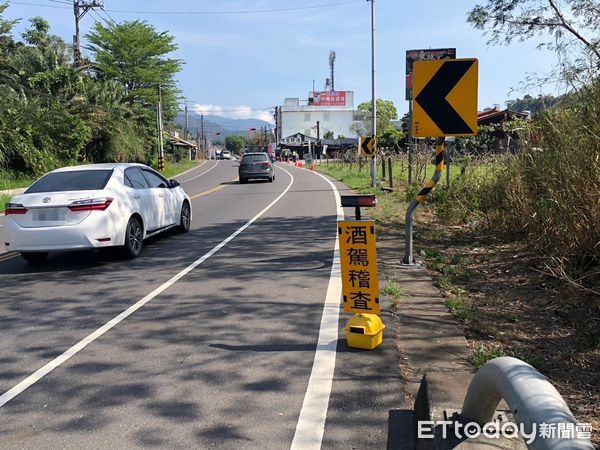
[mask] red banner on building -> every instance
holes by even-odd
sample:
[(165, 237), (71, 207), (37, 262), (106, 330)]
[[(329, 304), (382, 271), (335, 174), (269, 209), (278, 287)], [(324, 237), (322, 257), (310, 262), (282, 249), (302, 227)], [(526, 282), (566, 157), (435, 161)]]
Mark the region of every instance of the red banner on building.
[(312, 102), (309, 102), (309, 105), (318, 106), (346, 106), (346, 91), (323, 91), (321, 92), (313, 92)]

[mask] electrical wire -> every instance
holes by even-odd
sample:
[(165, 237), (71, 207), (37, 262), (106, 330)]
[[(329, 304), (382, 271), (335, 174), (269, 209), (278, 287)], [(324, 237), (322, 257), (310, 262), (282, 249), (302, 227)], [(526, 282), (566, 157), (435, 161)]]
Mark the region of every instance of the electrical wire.
[(280, 12), (287, 12), (323, 8), (358, 3), (362, 3), (364, 0), (351, 0), (349, 1), (335, 2), (322, 4), (283, 8), (264, 9), (252, 10), (224, 11), (154, 11), (116, 10), (110, 9), (107, 11), (118, 13), (145, 14), (160, 15), (232, 15)]
[[(93, 9), (93, 8), (89, 10), (95, 15), (93, 16), (97, 17), (101, 21), (107, 25), (109, 26), (112, 24), (108, 21), (98, 13)], [(97, 23), (98, 21), (99, 20), (94, 19)]]
[(275, 109), (275, 106), (269, 106), (265, 107), (255, 107), (241, 108), (225, 107), (226, 108), (231, 108), (233, 109), (208, 109), (199, 108), (197, 109), (195, 108), (192, 110), (207, 113), (212, 113), (217, 114), (223, 112), (238, 112), (261, 111), (266, 111), (270, 110)]
[(116, 22), (104, 8), (103, 7), (99, 9), (103, 12), (104, 12), (104, 13), (109, 19), (112, 23), (116, 23)]
[(49, 8), (60, 9), (72, 9), (72, 7), (66, 6), (51, 5), (45, 4), (34, 3), (26, 2), (13, 1), (11, 0), (9, 4), (10, 5), (19, 5), (32, 6)]
[[(250, 10), (218, 11), (154, 11), (132, 10), (102, 9), (107, 12), (126, 14), (159, 15), (232, 15), (255, 14), (265, 13), (288, 12), (325, 8), (361, 3), (365, 0), (350, 0), (348, 1), (343, 1), (312, 5), (283, 8), (262, 9)], [(46, 7), (63, 9), (70, 8), (69, 6), (59, 6), (27, 2), (15, 1), (10, 1), (11, 4)], [(58, 0), (48, 0), (61, 4), (71, 4)]]

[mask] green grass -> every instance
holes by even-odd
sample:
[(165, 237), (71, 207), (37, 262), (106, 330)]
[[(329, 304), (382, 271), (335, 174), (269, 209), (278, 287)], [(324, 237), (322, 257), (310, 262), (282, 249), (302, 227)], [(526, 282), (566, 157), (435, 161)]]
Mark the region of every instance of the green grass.
[(481, 345), (473, 350), (468, 360), (474, 367), (478, 369), (492, 359), (505, 356), (517, 358), (522, 360), (535, 367), (535, 362), (532, 358), (522, 354), (517, 349), (511, 349), (495, 346), (487, 346)]
[(5, 204), (10, 200), (11, 196), (4, 194), (0, 194), (0, 213), (3, 213), (4, 211)]
[(376, 193), (380, 191), (378, 188), (371, 188), (371, 179), (368, 164), (364, 165), (361, 171), (358, 170), (358, 166), (355, 162), (351, 168), (349, 164), (332, 163), (328, 165), (321, 164), (317, 166), (319, 171), (329, 175), (345, 184), (350, 188), (362, 194)]
[(451, 275), (442, 275), (437, 281), (438, 286), (443, 290), (449, 292), (454, 295), (461, 297), (467, 294), (466, 290), (458, 286), (454, 283)]
[(403, 294), (401, 286), (396, 282), (392, 280), (387, 280), (381, 291), (382, 294), (398, 299), (402, 298)]
[(469, 270), (467, 266), (470, 260), (467, 257), (459, 255), (448, 255), (439, 250), (433, 249), (423, 249), (428, 267), (448, 277), (461, 277), (469, 274)]
[(390, 299), (392, 308), (397, 309), (401, 300), (402, 300), (404, 294), (400, 285), (395, 281), (391, 279), (388, 279), (381, 290), (381, 294), (388, 296)]
[(198, 164), (198, 161), (193, 161), (183, 160), (177, 163), (166, 163), (164, 171), (160, 173), (166, 178), (169, 179), (181, 173), (194, 167)]
[(14, 189), (27, 187), (31, 185), (37, 178), (32, 177), (19, 174), (14, 174), (4, 171), (0, 171), (0, 190)]
[(444, 302), (448, 308), (453, 315), (458, 318), (464, 320), (470, 319), (472, 315), (472, 311), (471, 307), (467, 304), (463, 298), (459, 297), (455, 297), (448, 299)]

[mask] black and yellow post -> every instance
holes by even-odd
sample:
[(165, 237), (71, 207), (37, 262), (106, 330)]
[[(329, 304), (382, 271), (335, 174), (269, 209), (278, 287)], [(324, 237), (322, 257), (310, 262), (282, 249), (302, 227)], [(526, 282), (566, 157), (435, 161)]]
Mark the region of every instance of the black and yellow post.
[(412, 238), (414, 213), (419, 204), (424, 201), (429, 193), (436, 185), (440, 179), (444, 168), (444, 150), (446, 136), (475, 136), (478, 130), (477, 115), (478, 60), (473, 58), (466, 59), (452, 59), (428, 61), (415, 61), (413, 65), (413, 115), (411, 119), (412, 137), (436, 137), (436, 167), (433, 177), (421, 190), (411, 203), (406, 213), (405, 234), (405, 254), (402, 264), (413, 264), (413, 245)]
[(406, 213), (405, 230), (405, 255), (402, 264), (413, 264), (413, 231), (414, 213), (419, 204), (423, 202), (431, 191), (439, 181), (444, 170), (445, 162), (444, 150), (445, 148), (445, 137), (436, 137), (435, 162), (435, 171), (433, 176), (420, 191), (412, 201)]

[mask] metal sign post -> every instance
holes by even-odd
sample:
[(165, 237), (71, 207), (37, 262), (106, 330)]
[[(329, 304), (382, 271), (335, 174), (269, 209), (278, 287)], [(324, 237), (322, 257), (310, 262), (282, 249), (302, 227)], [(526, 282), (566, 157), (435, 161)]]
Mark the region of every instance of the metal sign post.
[(444, 167), (444, 146), (445, 138), (436, 138), (436, 168), (432, 179), (424, 186), (416, 197), (412, 201), (407, 211), (405, 221), (405, 254), (402, 263), (407, 265), (411, 265), (414, 263), (413, 258), (413, 232), (414, 214), (419, 204), (426, 198), (429, 193), (435, 186), (441, 177)]
[(415, 49), (406, 51), (406, 77), (405, 81), (406, 99), (409, 103), (408, 146), (408, 183), (412, 184), (413, 180), (414, 156), (414, 141), (412, 132), (413, 114), (413, 66), (416, 61), (429, 61), (447, 59), (456, 59), (456, 48), (440, 48), (438, 49)]
[(477, 95), (478, 61), (474, 59), (415, 61), (414, 66), (414, 102), (412, 126), (412, 137), (436, 137), (436, 167), (433, 177), (422, 189), (411, 203), (406, 213), (405, 232), (405, 253), (402, 264), (413, 264), (413, 231), (414, 213), (419, 204), (424, 201), (429, 193), (436, 185), (441, 177), (445, 164), (444, 148), (446, 136), (464, 136), (477, 134)]

